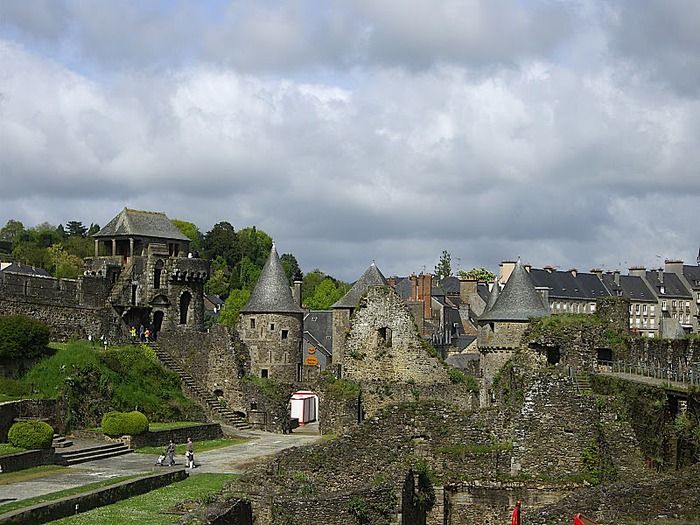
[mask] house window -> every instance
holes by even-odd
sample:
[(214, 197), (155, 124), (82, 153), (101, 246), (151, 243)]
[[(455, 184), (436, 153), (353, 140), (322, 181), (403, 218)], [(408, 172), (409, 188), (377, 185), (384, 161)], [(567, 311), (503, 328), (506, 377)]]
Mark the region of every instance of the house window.
[(668, 307), (667, 306), (667, 302), (666, 300), (662, 300), (662, 304), (661, 305), (662, 311), (667, 311)]
[(643, 314), (646, 315), (647, 315), (648, 311), (648, 305), (644, 304), (646, 305), (643, 305)]
[(651, 316), (655, 316), (655, 305), (650, 305), (650, 314)]
[(288, 330), (282, 330), (281, 333), (281, 339), (284, 340), (288, 338)]
[(276, 324), (272, 323), (270, 325), (270, 330), (273, 331), (274, 331), (275, 327), (275, 325)]
[(254, 329), (256, 325), (255, 320), (255, 318), (250, 318), (250, 328), (253, 329)]
[(268, 378), (269, 376), (269, 370), (267, 369), (261, 369), (261, 378)]
[(638, 315), (640, 311), (640, 305), (638, 304), (635, 305), (635, 310)]

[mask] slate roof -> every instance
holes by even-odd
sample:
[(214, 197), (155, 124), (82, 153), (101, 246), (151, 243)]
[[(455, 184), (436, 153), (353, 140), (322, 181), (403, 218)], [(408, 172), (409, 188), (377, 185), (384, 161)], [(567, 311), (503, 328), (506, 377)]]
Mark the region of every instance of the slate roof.
[(372, 286), (388, 286), (388, 282), (383, 275), (374, 262), (370, 266), (360, 278), (353, 285), (347, 294), (333, 305), (332, 308), (355, 308), (361, 296)]
[[(661, 282), (657, 271), (646, 271), (646, 278), (649, 283), (659, 298), (669, 297), (673, 298), (692, 299), (692, 295), (691, 291), (687, 289), (680, 279), (676, 274), (663, 272), (663, 283)], [(663, 286), (665, 293), (660, 292), (662, 286)]]
[(332, 320), (332, 311), (328, 310), (311, 310), (304, 318), (303, 323), (304, 335), (309, 341), (313, 341), (315, 346), (323, 348), (327, 355), (332, 355), (332, 331), (333, 327)]
[(597, 275), (590, 273), (578, 273), (575, 275), (570, 271), (549, 271), (545, 269), (538, 269), (532, 268), (529, 273), (532, 281), (535, 287), (545, 287), (549, 289), (549, 298), (576, 300), (594, 300), (599, 297), (611, 295), (604, 284)]
[(531, 317), (544, 317), (549, 315), (549, 308), (544, 305), (541, 295), (537, 292), (529, 274), (518, 259), (517, 263), (506, 284), (492, 307), (479, 318), (480, 321), (527, 321)]
[(652, 291), (641, 277), (626, 275), (619, 275), (619, 285), (615, 283), (615, 278), (614, 274), (605, 274), (603, 277), (603, 282), (612, 295), (617, 296), (619, 291), (622, 296), (636, 302), (644, 302), (657, 303), (657, 299)]
[(441, 288), (447, 296), (448, 295), (456, 296), (460, 295), (460, 279), (453, 276), (449, 276), (444, 278), (437, 282), (437, 286)]
[(683, 275), (689, 282), (694, 289), (700, 289), (700, 266), (683, 265)]
[(470, 367), (470, 364), (480, 360), (480, 354), (476, 353), (465, 353), (463, 354), (454, 354), (449, 356), (445, 359), (445, 363), (456, 368), (466, 368)]
[(50, 277), (50, 273), (44, 269), (22, 264), (14, 262), (2, 268), (0, 271), (4, 271), (11, 272), (33, 275), (45, 276)]
[(400, 278), (402, 279), (395, 284), (394, 289), (403, 300), (406, 301), (410, 300), (412, 296), (412, 281), (408, 278)]
[(274, 245), (273, 245), (269, 256), (262, 270), (259, 278), (248, 302), (241, 310), (242, 313), (303, 313), (302, 309), (295, 301), (287, 278)]
[(125, 207), (120, 213), (98, 232), (92, 236), (97, 239), (105, 238), (131, 236), (148, 237), (172, 240), (190, 241), (190, 239), (180, 231), (170, 219), (163, 212), (152, 212), (129, 209)]

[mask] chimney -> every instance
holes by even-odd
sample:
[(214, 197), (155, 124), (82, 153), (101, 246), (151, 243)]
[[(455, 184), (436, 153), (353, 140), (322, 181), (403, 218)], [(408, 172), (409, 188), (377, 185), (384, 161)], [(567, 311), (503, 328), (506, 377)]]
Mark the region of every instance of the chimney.
[(424, 314), (425, 318), (431, 318), (432, 314), (431, 302), (432, 300), (432, 274), (423, 274), (421, 273), (418, 279), (418, 300), (423, 301), (424, 305)]
[(532, 266), (530, 263), (526, 263), (524, 266), (525, 269), (529, 274)]
[(575, 277), (577, 276), (577, 269), (575, 268), (571, 268), (568, 270), (574, 278)]
[(677, 275), (683, 275), (683, 260), (677, 260), (665, 259), (665, 271), (668, 273), (673, 273)]
[(477, 279), (460, 278), (460, 301), (464, 304), (470, 304), (470, 298), (473, 294), (477, 293), (478, 281)]
[(553, 266), (548, 265), (543, 267), (544, 270), (551, 274), (555, 269)]
[(663, 284), (664, 282), (664, 273), (663, 268), (659, 268), (658, 270), (657, 268), (657, 277), (660, 283)]
[(590, 270), (590, 274), (591, 273), (595, 275), (600, 279), (602, 280), (603, 274), (603, 270), (599, 268), (594, 268)]
[(644, 278), (646, 275), (646, 267), (644, 266), (633, 266), (629, 268), (629, 275), (637, 277), (641, 277)]
[(615, 285), (620, 286), (620, 271), (619, 269), (614, 271), (614, 281)]
[(508, 261), (503, 261), (499, 263), (500, 277), (500, 282), (504, 284), (506, 283), (508, 279), (515, 267), (517, 261), (510, 260), (506, 260)]
[(412, 273), (410, 277), (411, 281), (411, 300), (416, 301), (418, 300), (417, 281), (417, 277), (415, 273)]
[(295, 280), (293, 284), (293, 295), (294, 299), (301, 308), (302, 304), (302, 283), (304, 283), (300, 280)]

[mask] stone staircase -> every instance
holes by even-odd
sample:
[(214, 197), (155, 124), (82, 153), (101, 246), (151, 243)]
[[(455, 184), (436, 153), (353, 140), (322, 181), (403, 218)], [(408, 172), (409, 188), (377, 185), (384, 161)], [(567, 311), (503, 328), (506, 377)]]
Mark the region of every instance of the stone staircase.
[(73, 445), (73, 441), (71, 441), (64, 437), (54, 433), (52, 443), (52, 447), (56, 449), (59, 448), (64, 448), (69, 447)]
[(59, 465), (67, 466), (101, 459), (105, 459), (133, 452), (123, 443), (110, 443), (112, 444), (99, 445), (68, 451), (60, 452), (56, 452), (55, 457), (55, 463)]
[(588, 374), (577, 374), (575, 378), (578, 393), (588, 393), (592, 392), (592, 391)]
[(252, 429), (252, 426), (244, 418), (222, 405), (221, 401), (217, 397), (201, 388), (197, 384), (193, 377), (188, 374), (171, 356), (156, 343), (149, 343), (149, 345), (154, 351), (159, 361), (168, 368), (178, 374), (190, 393), (205, 403), (211, 414), (216, 418), (218, 418), (228, 425), (240, 430)]

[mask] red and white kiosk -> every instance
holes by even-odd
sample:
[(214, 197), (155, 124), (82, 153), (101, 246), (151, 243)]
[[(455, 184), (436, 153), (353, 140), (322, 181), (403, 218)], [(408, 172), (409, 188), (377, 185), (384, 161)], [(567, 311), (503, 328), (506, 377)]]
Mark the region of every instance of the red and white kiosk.
[(307, 391), (297, 391), (290, 397), (291, 407), (291, 413), (290, 415), (292, 419), (297, 418), (300, 425), (316, 421), (318, 417), (318, 397), (315, 392)]

